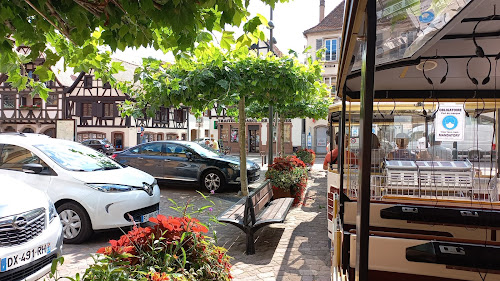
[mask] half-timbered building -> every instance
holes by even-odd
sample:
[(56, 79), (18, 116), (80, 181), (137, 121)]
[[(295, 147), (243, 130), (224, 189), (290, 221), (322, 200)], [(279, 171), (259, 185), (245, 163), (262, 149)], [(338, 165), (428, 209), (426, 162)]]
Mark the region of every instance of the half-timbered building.
[(149, 117), (144, 114), (144, 118), (122, 117), (118, 108), (119, 104), (131, 98), (126, 94), (97, 78), (91, 73), (80, 73), (71, 86), (67, 89), (65, 99), (65, 118), (75, 119), (77, 128), (77, 141), (82, 141), (88, 139), (109, 139), (118, 150), (144, 142), (168, 139), (182, 139), (187, 140), (189, 107), (177, 108), (160, 108), (153, 117)]
[[(0, 74), (0, 132), (9, 132), (42, 133), (50, 136), (55, 137), (55, 128), (56, 120), (64, 118), (64, 87), (56, 77), (54, 81), (46, 81), (45, 85), (52, 90), (46, 101), (37, 95), (33, 96), (29, 93), (33, 90), (29, 87), (21, 91), (15, 88), (12, 88), (9, 82), (7, 82), (8, 76), (5, 74)], [(34, 61), (20, 66), (21, 74), (37, 81), (38, 77), (34, 73), (37, 66), (42, 64), (46, 61), (43, 55)], [(27, 47), (22, 46), (17, 48), (18, 52), (24, 55), (28, 55), (31, 50)]]

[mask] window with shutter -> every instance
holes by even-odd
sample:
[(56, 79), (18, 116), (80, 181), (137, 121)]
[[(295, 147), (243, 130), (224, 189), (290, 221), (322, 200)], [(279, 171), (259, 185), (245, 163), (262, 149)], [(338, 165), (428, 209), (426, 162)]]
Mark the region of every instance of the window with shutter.
[(104, 117), (113, 117), (114, 115), (114, 104), (110, 103), (105, 103), (104, 106)]
[[(81, 103), (82, 109), (82, 114), (80, 114), (84, 117), (91, 117), (92, 115), (92, 103), (83, 103), (82, 105)], [(77, 114), (78, 116), (78, 113)]]
[(87, 75), (85, 76), (84, 77), (84, 88), (87, 89), (91, 89), (92, 87), (92, 75)]
[(177, 122), (184, 122), (184, 111), (181, 109), (175, 109), (174, 112), (174, 121)]

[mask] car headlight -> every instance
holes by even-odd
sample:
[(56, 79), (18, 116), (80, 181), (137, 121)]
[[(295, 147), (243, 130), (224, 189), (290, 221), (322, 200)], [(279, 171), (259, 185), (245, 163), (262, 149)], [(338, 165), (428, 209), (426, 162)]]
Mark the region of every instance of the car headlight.
[(130, 186), (117, 184), (85, 184), (88, 186), (96, 190), (104, 192), (121, 192), (130, 191), (136, 188)]
[(53, 219), (57, 217), (58, 215), (56, 208), (53, 202), (49, 198), (49, 223), (53, 221)]
[(233, 169), (234, 170), (240, 170), (240, 165), (238, 164), (229, 163), (229, 165), (228, 163), (229, 167)]

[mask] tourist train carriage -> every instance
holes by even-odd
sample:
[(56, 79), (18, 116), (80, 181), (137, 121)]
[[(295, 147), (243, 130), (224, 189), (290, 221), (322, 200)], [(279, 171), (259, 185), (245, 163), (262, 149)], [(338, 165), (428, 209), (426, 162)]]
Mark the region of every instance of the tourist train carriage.
[[(332, 240), (332, 279), (338, 280), (500, 280), (500, 203), (498, 189), (498, 136), (499, 112), (497, 102), (498, 65), (500, 40), (495, 0), (443, 0), (399, 1), (346, 0), (344, 24), (337, 87), (342, 102), (331, 107), (331, 132), (340, 132), (339, 151), (339, 165), (331, 165), (328, 174), (328, 208), (329, 234)], [(439, 149), (449, 155), (440, 157), (429, 152), (431, 133), (438, 136), (432, 143), (449, 140), (453, 146)], [(408, 147), (408, 142), (421, 140), (421, 136), (413, 138), (407, 134), (413, 132), (418, 125), (424, 128), (424, 147)], [(352, 165), (342, 160), (345, 149), (357, 154), (359, 165)], [(472, 137), (476, 149), (460, 154), (460, 142)], [(387, 151), (408, 149), (407, 159), (395, 159)], [(465, 126), (450, 133), (442, 133), (468, 121), (474, 122), (475, 128)], [(379, 133), (380, 147), (372, 148), (372, 133)], [(372, 159), (377, 150), (382, 150), (382, 161)], [(461, 113), (455, 118), (441, 119), (451, 115), (452, 110)], [(486, 149), (479, 146), (484, 139), (488, 145)], [(489, 120), (489, 124), (480, 124), (480, 119)], [(429, 130), (429, 124), (434, 124), (434, 128)], [(343, 141), (346, 135), (350, 142)], [(359, 101), (359, 107), (352, 106)]]

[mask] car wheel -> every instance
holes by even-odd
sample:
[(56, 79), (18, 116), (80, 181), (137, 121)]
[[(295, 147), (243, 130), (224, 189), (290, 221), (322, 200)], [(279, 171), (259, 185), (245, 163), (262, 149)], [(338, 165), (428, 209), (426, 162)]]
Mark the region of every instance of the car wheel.
[(90, 220), (85, 210), (79, 205), (71, 202), (67, 202), (60, 205), (57, 209), (63, 227), (64, 243), (75, 244), (81, 243), (88, 239), (92, 233), (92, 228)]
[(100, 151), (98, 152), (104, 153), (104, 150), (101, 148), (97, 150)]
[(224, 177), (219, 171), (215, 170), (210, 170), (206, 172), (205, 172), (201, 180), (201, 185), (206, 189), (211, 192), (218, 192), (222, 191), (225, 185), (225, 179)]

